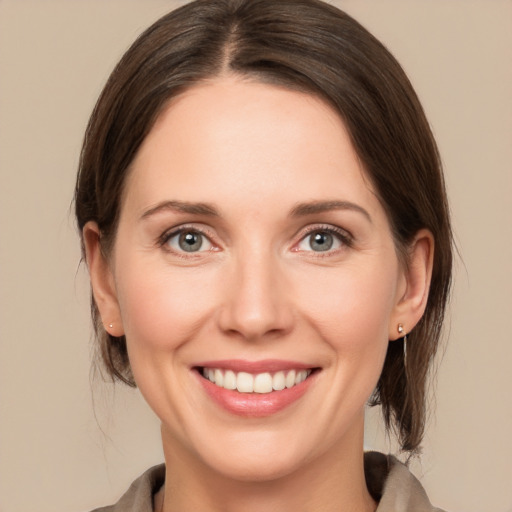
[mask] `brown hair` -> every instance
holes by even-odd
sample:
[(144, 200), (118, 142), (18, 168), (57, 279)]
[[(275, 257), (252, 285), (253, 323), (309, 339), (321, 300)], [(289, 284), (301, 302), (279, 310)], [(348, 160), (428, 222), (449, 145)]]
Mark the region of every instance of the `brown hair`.
[[(332, 6), (317, 0), (196, 0), (164, 16), (144, 32), (125, 54), (111, 75), (96, 105), (88, 125), (82, 150), (75, 197), (76, 215), (80, 232), (88, 220), (96, 221), (101, 233), (102, 247), (107, 255), (114, 242), (123, 188), (131, 162), (163, 107), (170, 98), (201, 81), (228, 72), (314, 94), (324, 99), (337, 111), (346, 124), (355, 148), (388, 215), (398, 253), (406, 264), (408, 244), (422, 227), (431, 230), (435, 241), (433, 272), (426, 312), (408, 338), (407, 366), (404, 362), (402, 345), (399, 341), (390, 343), (382, 374), (371, 400), (372, 405), (381, 404), (387, 427), (395, 426), (402, 448), (411, 452), (417, 450), (424, 432), (427, 376), (437, 349), (450, 286), (452, 258), (450, 221), (439, 155), (425, 115), (412, 86), (398, 63), (382, 44), (350, 16)], [(112, 337), (104, 331), (95, 303), (92, 299), (92, 315), (103, 362), (111, 377), (135, 386), (131, 372), (124, 337)]]

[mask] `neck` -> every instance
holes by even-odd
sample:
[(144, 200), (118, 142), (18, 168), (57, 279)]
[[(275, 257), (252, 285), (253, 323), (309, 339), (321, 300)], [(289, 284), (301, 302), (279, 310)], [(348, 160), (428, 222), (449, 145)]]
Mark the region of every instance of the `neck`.
[(177, 512), (185, 510), (201, 510), (207, 512), (264, 512), (284, 510), (326, 512), (375, 512), (376, 504), (370, 495), (365, 484), (362, 435), (360, 440), (349, 444), (348, 449), (333, 450), (314, 460), (287, 475), (263, 481), (242, 481), (220, 474), (193, 457), (190, 452), (182, 449), (164, 439), (164, 450), (167, 468), (165, 485), (155, 502), (155, 510), (159, 512)]

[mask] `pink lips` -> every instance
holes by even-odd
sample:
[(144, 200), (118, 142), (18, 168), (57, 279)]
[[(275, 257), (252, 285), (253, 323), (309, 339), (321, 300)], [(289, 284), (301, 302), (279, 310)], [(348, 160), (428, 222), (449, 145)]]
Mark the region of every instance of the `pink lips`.
[[(293, 387), (267, 393), (242, 393), (236, 390), (231, 390), (218, 386), (202, 376), (200, 371), (195, 371), (200, 383), (209, 397), (225, 410), (233, 414), (248, 417), (262, 417), (274, 414), (286, 408), (298, 400), (305, 394), (315, 377), (315, 372), (306, 379)], [(281, 371), (298, 370), (312, 370), (313, 366), (291, 361), (275, 360), (266, 360), (253, 362), (242, 360), (219, 360), (199, 363), (195, 368), (217, 368), (225, 370), (230, 370), (236, 373), (241, 372), (249, 373), (254, 375), (267, 372), (274, 373)]]

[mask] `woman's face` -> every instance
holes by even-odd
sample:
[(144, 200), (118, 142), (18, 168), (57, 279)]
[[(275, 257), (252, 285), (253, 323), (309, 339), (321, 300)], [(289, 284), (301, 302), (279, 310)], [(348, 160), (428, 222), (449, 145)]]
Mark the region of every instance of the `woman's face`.
[(228, 77), (196, 86), (173, 100), (161, 115), (134, 160), (123, 198), (119, 227), (111, 261), (114, 310), (118, 311), (116, 334), (125, 334), (133, 373), (140, 390), (162, 422), (164, 445), (179, 458), (222, 474), (244, 479), (267, 479), (286, 475), (311, 461), (321, 462), (362, 448), (364, 405), (379, 379), (389, 339), (396, 338), (400, 304), (408, 285), (398, 260), (386, 214), (366, 177), (341, 119), (330, 107), (315, 97), (277, 87)]

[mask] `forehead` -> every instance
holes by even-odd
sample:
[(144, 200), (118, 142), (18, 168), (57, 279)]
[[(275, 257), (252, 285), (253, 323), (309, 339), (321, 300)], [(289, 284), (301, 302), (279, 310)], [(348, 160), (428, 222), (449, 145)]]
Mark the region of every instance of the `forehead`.
[(126, 189), (126, 198), (136, 207), (147, 206), (139, 203), (157, 200), (158, 195), (179, 194), (181, 200), (232, 202), (237, 196), (245, 206), (247, 200), (256, 203), (266, 197), (282, 200), (294, 193), (305, 196), (299, 199), (314, 199), (319, 196), (373, 193), (364, 172), (341, 117), (324, 101), (315, 96), (283, 88), (227, 76), (195, 86), (170, 101), (157, 120), (133, 161)]

